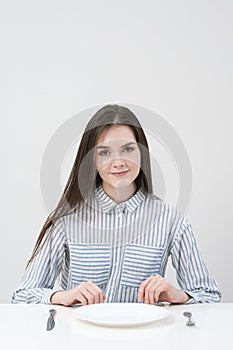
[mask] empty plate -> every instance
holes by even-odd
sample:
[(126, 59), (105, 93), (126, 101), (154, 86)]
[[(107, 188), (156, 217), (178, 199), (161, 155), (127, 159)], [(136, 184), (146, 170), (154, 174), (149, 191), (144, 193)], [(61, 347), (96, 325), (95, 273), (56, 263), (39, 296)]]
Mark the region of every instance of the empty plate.
[(92, 304), (80, 307), (72, 311), (73, 316), (77, 319), (85, 321), (99, 325), (110, 326), (118, 326), (122, 327), (143, 325), (152, 322), (168, 317), (169, 311), (161, 307), (153, 305), (140, 303), (103, 303), (99, 304)]

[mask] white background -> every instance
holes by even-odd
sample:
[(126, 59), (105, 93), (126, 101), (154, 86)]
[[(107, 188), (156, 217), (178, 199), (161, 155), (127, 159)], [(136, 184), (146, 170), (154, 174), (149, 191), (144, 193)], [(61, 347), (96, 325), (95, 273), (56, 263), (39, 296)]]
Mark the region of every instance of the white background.
[[(0, 13), (1, 61), (1, 77), (0, 81), (1, 95), (1, 214), (0, 259), (1, 277), (0, 302), (9, 302), (13, 291), (19, 283), (37, 236), (48, 214), (42, 201), (40, 185), (40, 167), (45, 148), (56, 130), (69, 118), (79, 112), (94, 106), (112, 103), (139, 105), (154, 111), (164, 118), (178, 133), (185, 146), (191, 160), (193, 172), (193, 189), (191, 201), (186, 214), (192, 224), (208, 269), (218, 282), (223, 292), (223, 301), (233, 301), (232, 258), (233, 237), (232, 232), (232, 181), (233, 175), (232, 156), (233, 140), (232, 136), (233, 88), (233, 2), (229, 0), (161, 1), (153, 0), (136, 1), (127, 0), (109, 1), (9, 0), (1, 3)], [(176, 204), (177, 177), (167, 170), (173, 167), (168, 164), (166, 169), (165, 153), (159, 145), (153, 154), (160, 157), (167, 185), (166, 201)], [(167, 275), (173, 280), (172, 272)]]

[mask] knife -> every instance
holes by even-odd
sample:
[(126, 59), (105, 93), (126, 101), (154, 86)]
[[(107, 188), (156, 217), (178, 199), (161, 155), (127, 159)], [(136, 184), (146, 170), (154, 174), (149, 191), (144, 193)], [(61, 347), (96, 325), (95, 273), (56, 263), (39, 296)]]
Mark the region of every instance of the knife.
[(49, 309), (49, 317), (47, 321), (47, 331), (49, 331), (53, 329), (55, 325), (55, 320), (54, 318), (57, 312), (55, 309), (51, 309), (50, 311)]

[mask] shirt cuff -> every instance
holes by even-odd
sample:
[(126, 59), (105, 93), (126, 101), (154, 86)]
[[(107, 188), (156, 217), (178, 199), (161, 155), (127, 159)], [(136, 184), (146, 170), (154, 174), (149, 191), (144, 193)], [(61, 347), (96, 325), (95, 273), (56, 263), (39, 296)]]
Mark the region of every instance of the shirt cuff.
[(201, 302), (201, 301), (197, 294), (186, 290), (183, 291), (190, 296), (190, 299), (186, 302), (183, 304), (192, 304), (196, 303)]
[(54, 289), (47, 291), (49, 292), (44, 293), (41, 299), (41, 303), (44, 304), (52, 304), (50, 300), (52, 295), (56, 292), (61, 291), (61, 289), (59, 288), (55, 289)]

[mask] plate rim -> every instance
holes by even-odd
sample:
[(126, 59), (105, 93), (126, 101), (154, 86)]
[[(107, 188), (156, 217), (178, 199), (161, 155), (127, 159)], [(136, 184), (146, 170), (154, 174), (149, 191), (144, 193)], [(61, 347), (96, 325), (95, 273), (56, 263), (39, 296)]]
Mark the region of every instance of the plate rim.
[[(87, 322), (93, 324), (107, 326), (117, 327), (124, 326), (122, 327), (131, 326), (145, 325), (149, 323), (155, 322), (168, 317), (170, 313), (168, 309), (161, 308), (161, 306), (149, 304), (139, 303), (133, 303), (127, 302), (129, 303), (119, 302), (121, 303), (114, 302), (116, 303), (104, 303), (92, 304), (84, 305), (83, 307), (74, 309), (72, 312), (73, 317), (79, 320)], [(156, 318), (150, 317), (152, 318), (142, 321), (131, 321), (133, 322), (125, 321), (118, 321), (120, 322), (113, 321), (113, 322), (97, 320), (92, 320), (86, 316), (79, 315), (80, 309), (84, 309), (82, 308), (85, 307), (102, 307), (107, 304), (108, 305), (117, 305), (122, 304), (133, 305), (137, 307), (136, 305), (142, 305), (148, 307), (156, 307), (156, 309), (160, 309), (165, 314), (162, 314)]]

